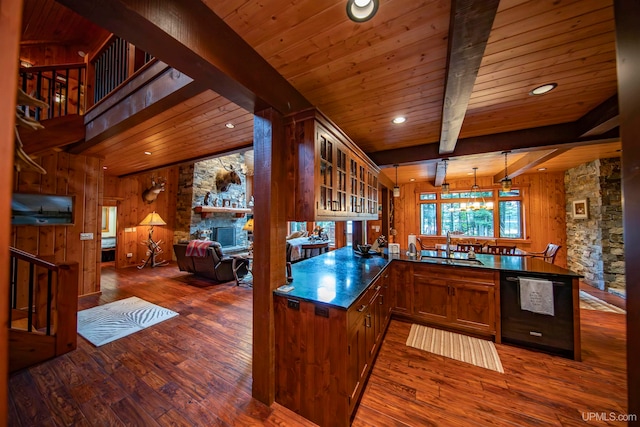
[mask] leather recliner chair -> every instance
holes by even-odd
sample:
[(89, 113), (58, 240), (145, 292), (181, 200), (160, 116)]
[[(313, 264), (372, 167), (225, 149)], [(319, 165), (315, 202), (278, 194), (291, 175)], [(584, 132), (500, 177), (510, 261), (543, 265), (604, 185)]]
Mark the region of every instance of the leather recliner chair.
[[(241, 257), (232, 258), (224, 255), (220, 243), (212, 241), (210, 246), (207, 248), (205, 257), (189, 256), (186, 255), (187, 243), (180, 243), (174, 244), (174, 250), (180, 271), (186, 271), (198, 276), (205, 277), (220, 282), (227, 282), (242, 278), (248, 273), (249, 260)], [(234, 275), (234, 265), (237, 270)]]

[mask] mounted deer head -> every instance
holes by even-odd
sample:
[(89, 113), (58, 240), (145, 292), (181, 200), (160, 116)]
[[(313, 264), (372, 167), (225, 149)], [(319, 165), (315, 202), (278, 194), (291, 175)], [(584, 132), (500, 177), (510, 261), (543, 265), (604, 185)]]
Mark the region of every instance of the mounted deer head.
[(216, 175), (216, 186), (219, 192), (224, 192), (228, 191), (231, 184), (241, 184), (242, 182), (238, 173), (234, 168), (233, 165), (226, 166), (220, 162), (224, 169), (224, 171), (218, 171)]
[(143, 191), (142, 195), (142, 199), (145, 203), (150, 204), (154, 202), (157, 198), (159, 193), (165, 190), (166, 178), (159, 178), (156, 183), (155, 178), (152, 178), (152, 186)]

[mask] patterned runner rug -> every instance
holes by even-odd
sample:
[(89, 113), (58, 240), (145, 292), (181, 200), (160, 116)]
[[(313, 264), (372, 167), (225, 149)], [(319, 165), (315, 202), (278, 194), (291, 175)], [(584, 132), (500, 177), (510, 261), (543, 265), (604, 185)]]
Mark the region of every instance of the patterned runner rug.
[(78, 334), (86, 339), (96, 346), (100, 346), (131, 334), (178, 315), (179, 313), (156, 305), (136, 297), (128, 298), (78, 312)]
[(597, 310), (617, 313), (626, 314), (625, 310), (614, 305), (608, 303), (598, 298), (593, 296), (582, 290), (579, 291), (580, 301), (580, 308), (582, 309)]
[(504, 372), (499, 356), (493, 342), (424, 326), (413, 324), (405, 345), (457, 360), (502, 373)]

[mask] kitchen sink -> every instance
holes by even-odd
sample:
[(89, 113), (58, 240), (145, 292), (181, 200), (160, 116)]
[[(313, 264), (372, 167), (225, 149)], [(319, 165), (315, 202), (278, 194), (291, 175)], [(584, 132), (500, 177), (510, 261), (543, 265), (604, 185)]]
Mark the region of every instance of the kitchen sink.
[(449, 258), (436, 256), (423, 256), (419, 259), (424, 262), (443, 264), (456, 265), (483, 265), (483, 263), (476, 259)]

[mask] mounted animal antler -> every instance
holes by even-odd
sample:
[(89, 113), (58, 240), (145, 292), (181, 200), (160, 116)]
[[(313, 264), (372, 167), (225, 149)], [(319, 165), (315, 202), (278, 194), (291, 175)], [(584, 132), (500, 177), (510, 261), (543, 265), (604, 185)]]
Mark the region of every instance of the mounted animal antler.
[(142, 195), (142, 199), (145, 203), (150, 204), (154, 202), (157, 198), (160, 192), (165, 190), (166, 178), (159, 178), (157, 182), (152, 177), (152, 186), (143, 191)]
[(216, 175), (216, 186), (219, 192), (226, 192), (231, 184), (241, 184), (242, 182), (238, 173), (232, 165), (226, 167), (218, 158), (218, 160), (224, 169), (224, 171), (218, 171)]
[[(15, 167), (18, 172), (24, 170), (33, 170), (41, 174), (47, 174), (46, 170), (43, 168), (24, 152), (23, 147), (18, 130), (18, 126), (28, 127), (37, 130), (45, 128), (39, 122), (29, 117), (30, 116), (18, 108), (16, 109), (15, 142)], [(18, 87), (16, 105), (31, 106), (41, 108), (45, 108), (49, 105), (28, 95)]]

